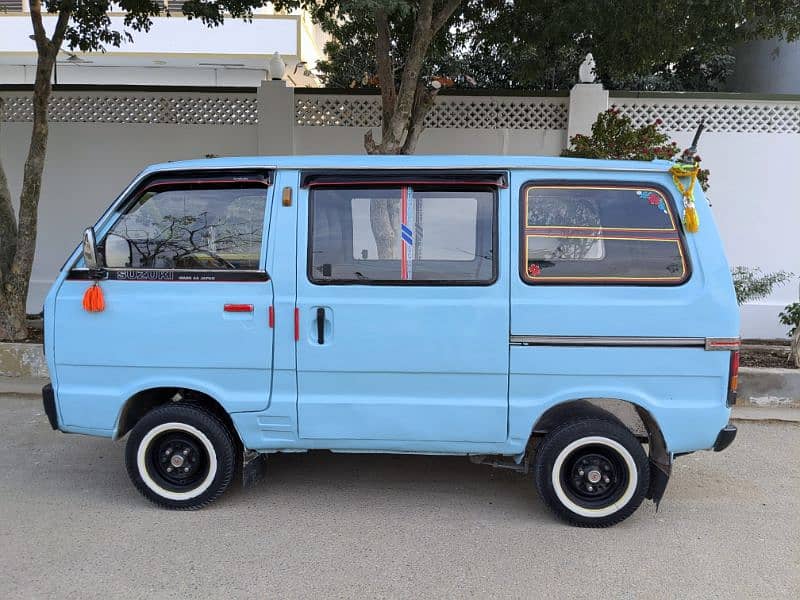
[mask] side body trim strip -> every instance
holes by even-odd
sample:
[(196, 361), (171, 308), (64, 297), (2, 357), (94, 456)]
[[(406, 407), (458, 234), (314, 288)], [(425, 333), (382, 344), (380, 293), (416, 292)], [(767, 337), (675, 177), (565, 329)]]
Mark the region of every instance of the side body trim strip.
[(527, 346), (603, 346), (626, 347), (693, 347), (706, 348), (706, 338), (696, 337), (628, 337), (616, 336), (612, 337), (596, 336), (548, 336), (510, 335), (510, 345)]

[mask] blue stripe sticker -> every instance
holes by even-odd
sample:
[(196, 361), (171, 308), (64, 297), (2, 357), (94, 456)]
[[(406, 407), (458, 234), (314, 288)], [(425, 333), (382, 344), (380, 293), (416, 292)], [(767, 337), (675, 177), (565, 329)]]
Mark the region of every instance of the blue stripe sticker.
[(401, 226), (401, 236), (403, 240), (409, 245), (413, 245), (413, 234), (411, 229), (407, 225), (403, 224)]

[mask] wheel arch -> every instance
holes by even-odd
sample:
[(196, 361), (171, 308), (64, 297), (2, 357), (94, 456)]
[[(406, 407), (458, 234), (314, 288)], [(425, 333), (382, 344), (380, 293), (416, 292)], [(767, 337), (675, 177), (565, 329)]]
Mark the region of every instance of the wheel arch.
[(649, 409), (641, 403), (632, 400), (615, 397), (586, 397), (577, 399), (565, 400), (553, 404), (538, 417), (532, 427), (529, 447), (535, 447), (537, 440), (568, 419), (582, 416), (608, 419), (620, 423), (627, 428), (642, 441), (647, 441), (651, 466), (651, 475), (650, 486), (646, 497), (658, 503), (663, 495), (671, 472), (672, 456), (668, 450), (666, 440), (658, 421)]
[(242, 449), (241, 437), (229, 413), (225, 410), (220, 402), (206, 392), (191, 388), (176, 386), (157, 386), (143, 389), (131, 395), (124, 403), (117, 418), (112, 439), (117, 440), (125, 436), (145, 414), (157, 407), (173, 402), (182, 402), (196, 405), (206, 409), (220, 419), (229, 430), (240, 450)]

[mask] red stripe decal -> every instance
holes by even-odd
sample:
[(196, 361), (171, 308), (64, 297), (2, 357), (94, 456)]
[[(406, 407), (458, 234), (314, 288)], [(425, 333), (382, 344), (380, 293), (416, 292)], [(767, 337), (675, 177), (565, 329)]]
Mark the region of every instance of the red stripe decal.
[(274, 328), (275, 324), (275, 319), (274, 306), (270, 305), (268, 311), (268, 320), (269, 326), (270, 328)]
[(296, 307), (294, 311), (294, 337), (295, 341), (299, 341), (300, 337), (300, 317), (299, 308)]
[[(403, 239), (401, 234), (401, 280), (408, 280), (408, 273), (407, 252), (406, 243)], [(401, 206), (400, 210), (401, 214), (401, 225), (407, 225), (407, 214), (408, 192), (408, 187), (405, 186), (401, 188)]]
[(413, 185), (448, 186), (486, 186), (499, 187), (505, 189), (507, 186), (499, 184), (497, 180), (492, 179), (488, 180), (448, 180), (444, 179), (440, 180), (409, 180), (355, 180), (335, 182), (312, 182), (303, 186), (308, 188), (334, 186), (350, 186), (355, 187), (364, 186), (387, 185), (393, 186), (398, 185), (404, 186)]
[(270, 181), (262, 179), (252, 179), (246, 178), (242, 179), (232, 178), (219, 178), (215, 179), (167, 179), (153, 182), (148, 184), (137, 193), (139, 195), (154, 188), (177, 186), (196, 185), (200, 186), (205, 185), (218, 185), (223, 184), (240, 185), (245, 184), (254, 187), (270, 187)]

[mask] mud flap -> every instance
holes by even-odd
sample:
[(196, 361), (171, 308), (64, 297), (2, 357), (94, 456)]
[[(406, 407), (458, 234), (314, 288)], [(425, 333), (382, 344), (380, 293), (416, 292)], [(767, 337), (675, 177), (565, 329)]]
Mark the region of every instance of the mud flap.
[(255, 485), (264, 479), (266, 474), (266, 470), (267, 454), (259, 453), (252, 450), (244, 450), (242, 457), (242, 485), (244, 490)]
[(654, 502), (657, 510), (666, 489), (671, 472), (673, 456), (668, 450), (662, 433), (656, 422), (648, 412), (637, 406), (637, 411), (648, 432), (649, 461), (650, 471), (650, 481), (646, 497)]
[(671, 471), (671, 465), (657, 462), (650, 457), (650, 476), (649, 485), (646, 497), (654, 501), (657, 511), (660, 502), (665, 492), (669, 479)]

